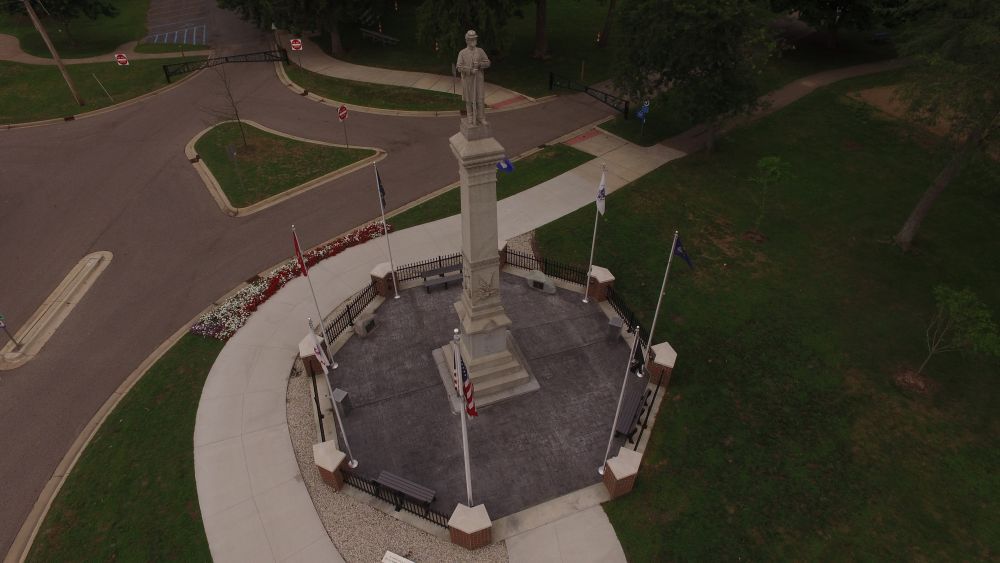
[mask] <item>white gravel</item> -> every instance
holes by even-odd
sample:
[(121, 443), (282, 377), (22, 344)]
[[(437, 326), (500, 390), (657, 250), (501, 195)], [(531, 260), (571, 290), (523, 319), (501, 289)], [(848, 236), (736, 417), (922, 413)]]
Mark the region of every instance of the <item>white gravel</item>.
[(290, 377), (287, 390), (286, 409), (288, 427), (301, 474), (324, 526), (337, 549), (346, 561), (367, 563), (381, 561), (387, 550), (417, 562), (508, 562), (505, 542), (499, 542), (475, 551), (470, 551), (435, 537), (341, 493), (337, 493), (324, 483), (314, 465), (312, 445), (319, 441), (313, 411), (314, 405), (311, 395), (311, 379), (305, 375)]

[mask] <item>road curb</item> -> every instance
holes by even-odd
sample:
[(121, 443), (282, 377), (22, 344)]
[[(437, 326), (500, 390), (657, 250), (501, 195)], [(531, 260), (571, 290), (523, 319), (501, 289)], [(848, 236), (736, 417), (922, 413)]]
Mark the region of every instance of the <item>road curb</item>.
[[(350, 174), (368, 165), (382, 160), (387, 157), (387, 152), (379, 148), (355, 145), (355, 148), (375, 151), (374, 155), (328, 173), (246, 207), (237, 208), (233, 206), (215, 177), (197, 153), (194, 147), (198, 140), (218, 124), (235, 122), (233, 120), (226, 120), (207, 128), (195, 135), (185, 146), (185, 154), (223, 213), (233, 217), (248, 216), (276, 205), (337, 178)], [(292, 135), (266, 127), (254, 121), (244, 119), (242, 122), (264, 131), (286, 138), (308, 143), (347, 149), (346, 145), (309, 139)]]

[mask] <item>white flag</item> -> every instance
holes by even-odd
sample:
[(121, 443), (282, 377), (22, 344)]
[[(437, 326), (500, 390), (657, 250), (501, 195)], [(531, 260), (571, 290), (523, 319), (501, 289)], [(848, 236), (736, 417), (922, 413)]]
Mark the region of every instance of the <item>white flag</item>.
[(598, 212), (603, 216), (605, 213), (606, 187), (606, 178), (605, 173), (606, 172), (602, 171), (602, 176), (600, 181), (599, 188), (597, 193), (596, 202)]
[(329, 370), (330, 362), (325, 353), (321, 345), (319, 338), (313, 330), (312, 323), (309, 321), (309, 335), (311, 336), (313, 344), (313, 350), (314, 354), (321, 365), (324, 374), (328, 374)]

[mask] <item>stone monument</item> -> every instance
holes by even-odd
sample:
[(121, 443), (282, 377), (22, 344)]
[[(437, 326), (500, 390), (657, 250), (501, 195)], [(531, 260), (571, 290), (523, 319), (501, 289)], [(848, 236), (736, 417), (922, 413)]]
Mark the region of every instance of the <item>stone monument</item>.
[(483, 70), (489, 67), (490, 62), (485, 52), (477, 46), (477, 34), (471, 30), (466, 33), (467, 48), (459, 52), (456, 67), (461, 72), (463, 91), (467, 112), (460, 125), (460, 132), (450, 138), (450, 146), (459, 163), (462, 218), (463, 287), (461, 300), (455, 303), (462, 329), (461, 353), (475, 387), (477, 405), (484, 405), (539, 388), (527, 371), (508, 328), (512, 324), (500, 300), (500, 272), (498, 250), (496, 183), (496, 163), (505, 157), (504, 149), (493, 137), (484, 112), (485, 85)]

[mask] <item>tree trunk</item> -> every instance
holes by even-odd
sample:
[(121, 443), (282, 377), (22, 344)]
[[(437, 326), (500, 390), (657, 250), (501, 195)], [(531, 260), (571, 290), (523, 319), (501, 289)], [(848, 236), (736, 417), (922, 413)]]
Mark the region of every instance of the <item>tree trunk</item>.
[(597, 43), (599, 47), (606, 47), (608, 44), (610, 34), (612, 26), (613, 12), (615, 5), (615, 0), (609, 0), (609, 6), (600, 37)]
[(329, 32), (331, 53), (334, 56), (343, 56), (347, 53), (343, 46), (337, 24), (334, 22)]
[(945, 167), (937, 176), (932, 184), (924, 193), (898, 233), (894, 236), (894, 242), (905, 252), (909, 251), (916, 234), (923, 220), (938, 197), (958, 175), (962, 167), (982, 138), (985, 127), (981, 126), (971, 131)]
[(535, 0), (536, 8), (535, 48), (531, 58), (544, 59), (548, 58), (548, 48), (546, 24), (547, 16), (547, 0)]

